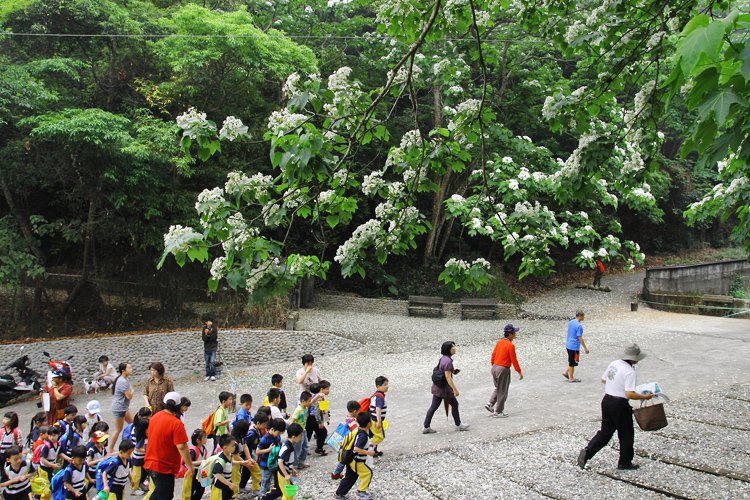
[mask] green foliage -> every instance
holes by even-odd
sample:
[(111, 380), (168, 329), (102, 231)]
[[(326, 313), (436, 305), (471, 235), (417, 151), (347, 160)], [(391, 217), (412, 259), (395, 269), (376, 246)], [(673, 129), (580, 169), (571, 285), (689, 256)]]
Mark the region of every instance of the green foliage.
[(33, 253), (31, 246), (37, 244), (32, 241), (28, 241), (21, 236), (9, 216), (0, 217), (0, 285), (12, 288), (20, 288), (24, 279), (31, 280), (42, 277), (47, 273)]
[(745, 276), (737, 274), (739, 275), (735, 275), (731, 286), (729, 291), (729, 295), (735, 298), (740, 299), (746, 299), (750, 298), (750, 293), (749, 295), (745, 287)]

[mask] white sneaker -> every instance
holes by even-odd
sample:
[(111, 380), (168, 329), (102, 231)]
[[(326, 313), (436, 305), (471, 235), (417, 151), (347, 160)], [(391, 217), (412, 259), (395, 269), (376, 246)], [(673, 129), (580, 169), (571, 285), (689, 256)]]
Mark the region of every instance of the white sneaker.
[(210, 380), (210, 376), (206, 376), (204, 379), (204, 381), (208, 381)]
[(488, 402), (484, 407), (487, 411), (492, 412), (490, 413), (494, 412), (494, 404), (492, 404)]
[(147, 493), (146, 492), (140, 489), (138, 489), (134, 491), (132, 493), (133, 496), (143, 496)]
[(505, 418), (509, 417), (509, 414), (502, 412), (498, 413), (493, 413), (491, 416), (494, 418)]
[(422, 433), (425, 434), (430, 434), (438, 432), (436, 431), (430, 427), (426, 427), (428, 428), (423, 428)]
[(216, 377), (215, 376), (211, 376), (210, 379), (212, 381), (216, 381)]
[(460, 431), (468, 431), (470, 427), (470, 425), (468, 424), (461, 424), (456, 428)]

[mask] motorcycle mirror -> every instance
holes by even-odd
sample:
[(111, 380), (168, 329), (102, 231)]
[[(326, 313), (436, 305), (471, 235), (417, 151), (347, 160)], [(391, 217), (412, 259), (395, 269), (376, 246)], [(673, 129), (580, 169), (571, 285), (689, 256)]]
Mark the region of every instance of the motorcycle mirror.
[(49, 353), (45, 351), (43, 351), (43, 353), (46, 357), (50, 358), (51, 357)]
[(25, 348), (25, 344), (24, 346), (21, 346), (20, 349), (22, 352)]

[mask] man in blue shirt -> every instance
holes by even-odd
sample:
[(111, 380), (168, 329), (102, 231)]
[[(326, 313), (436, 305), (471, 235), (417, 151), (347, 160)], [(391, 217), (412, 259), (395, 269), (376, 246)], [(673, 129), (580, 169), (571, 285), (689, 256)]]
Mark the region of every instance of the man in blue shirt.
[(567, 379), (569, 383), (576, 383), (581, 381), (574, 377), (575, 366), (578, 366), (580, 349), (581, 345), (587, 355), (589, 351), (582, 336), (583, 334), (583, 328), (582, 323), (584, 319), (585, 315), (582, 310), (578, 310), (574, 319), (571, 319), (568, 324), (566, 343), (566, 349), (568, 357), (568, 366), (562, 375)]

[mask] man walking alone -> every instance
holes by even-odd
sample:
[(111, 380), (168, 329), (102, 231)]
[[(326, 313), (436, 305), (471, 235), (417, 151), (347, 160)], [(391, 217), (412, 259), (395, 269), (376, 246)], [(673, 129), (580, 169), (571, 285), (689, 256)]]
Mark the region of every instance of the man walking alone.
[(216, 381), (216, 357), (218, 346), (218, 330), (213, 320), (213, 318), (208, 315), (203, 315), (202, 319), (203, 323), (202, 332), (202, 338), (204, 345), (205, 375), (205, 381)]
[(506, 418), (510, 415), (504, 412), (505, 403), (507, 398), (509, 386), (511, 379), (510, 369), (511, 365), (519, 375), (519, 380), (523, 380), (523, 375), (516, 356), (515, 347), (513, 343), (517, 333), (521, 329), (509, 324), (504, 327), (504, 337), (497, 342), (494, 348), (491, 358), (491, 371), (495, 388), (489, 401), (484, 407), (492, 413), (492, 417), (497, 418)]

